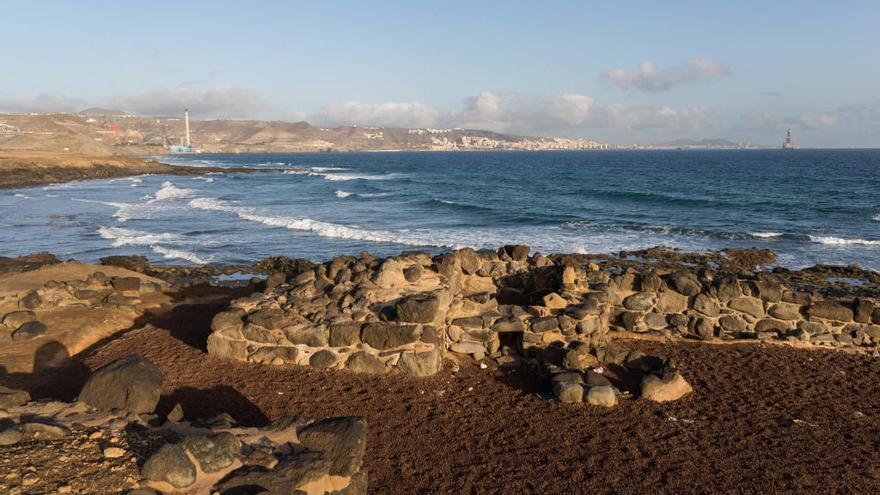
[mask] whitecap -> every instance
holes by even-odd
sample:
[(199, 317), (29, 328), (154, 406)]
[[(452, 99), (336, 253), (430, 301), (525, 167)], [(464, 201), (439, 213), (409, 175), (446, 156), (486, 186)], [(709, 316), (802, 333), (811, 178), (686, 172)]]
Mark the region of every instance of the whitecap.
[(192, 263), (201, 265), (208, 264), (210, 261), (191, 252), (180, 250), (167, 248), (159, 245), (151, 246), (153, 251), (167, 259), (181, 259)]
[(345, 198), (355, 193), (353, 193), (341, 190), (337, 190), (336, 189), (335, 194), (338, 198)]
[(331, 181), (371, 180), (391, 180), (403, 176), (403, 174), (396, 173), (392, 173), (376, 175), (349, 173), (335, 173), (311, 171), (308, 175), (320, 176), (326, 180)]
[(830, 236), (809, 236), (810, 241), (828, 245), (847, 245), (868, 246), (872, 247), (876, 246), (880, 246), (880, 240), (852, 239), (842, 238)]
[(31, 199), (31, 197), (21, 193), (16, 193), (15, 192), (14, 197), (24, 199)]
[(784, 234), (783, 233), (775, 232), (751, 232), (750, 235), (754, 236), (754, 237), (766, 239), (772, 238), (776, 238), (780, 237)]
[(197, 176), (192, 179), (194, 180), (199, 180), (210, 183), (214, 181), (214, 178), (203, 176)]
[(162, 201), (178, 199), (189, 197), (197, 193), (199, 191), (192, 189), (180, 188), (171, 182), (167, 181), (162, 184), (162, 186), (155, 194), (155, 201)]
[(876, 221), (880, 222), (880, 212), (872, 217), (873, 220)]
[(349, 168), (339, 167), (311, 167), (310, 170), (316, 172), (320, 173), (327, 172), (335, 172), (351, 170)]
[(181, 237), (175, 234), (169, 233), (164, 233), (156, 234), (137, 230), (114, 227), (100, 226), (97, 231), (102, 238), (112, 241), (112, 246), (116, 247), (135, 246), (147, 246), (159, 243), (171, 243), (180, 241)]

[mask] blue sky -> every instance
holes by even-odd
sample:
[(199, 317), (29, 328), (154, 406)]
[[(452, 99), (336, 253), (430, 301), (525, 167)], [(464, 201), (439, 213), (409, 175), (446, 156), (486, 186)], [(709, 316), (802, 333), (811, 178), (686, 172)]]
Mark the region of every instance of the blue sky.
[(196, 117), (304, 119), (321, 124), (482, 127), (504, 132), (586, 137), (609, 142), (657, 142), (680, 138), (724, 137), (740, 141), (775, 144), (787, 127), (793, 128), (797, 142), (805, 146), (880, 146), (880, 1), (826, 2), (456, 2), (193, 2), (30, 2), (0, 3), (0, 42), (5, 54), (0, 75), (0, 111), (72, 111), (91, 105), (114, 106), (140, 114), (171, 114), (188, 105)]

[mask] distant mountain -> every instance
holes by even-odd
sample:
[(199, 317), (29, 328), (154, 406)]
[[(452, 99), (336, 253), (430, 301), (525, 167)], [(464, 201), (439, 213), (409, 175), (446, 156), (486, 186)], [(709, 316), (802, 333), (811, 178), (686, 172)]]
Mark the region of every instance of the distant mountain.
[[(191, 143), (196, 150), (207, 152), (386, 151), (411, 150), (441, 151), (464, 150), (563, 150), (608, 149), (608, 145), (585, 139), (518, 136), (487, 131), (456, 128), (412, 128), (344, 126), (322, 127), (303, 122), (240, 120), (199, 120), (190, 118)], [(0, 138), (0, 150), (63, 151), (95, 155), (122, 154), (160, 154), (166, 152), (169, 145), (180, 143), (185, 139), (183, 119), (179, 117), (143, 117), (130, 115), (118, 110), (102, 108), (90, 108), (76, 114), (0, 114), (0, 123), (4, 126)]]

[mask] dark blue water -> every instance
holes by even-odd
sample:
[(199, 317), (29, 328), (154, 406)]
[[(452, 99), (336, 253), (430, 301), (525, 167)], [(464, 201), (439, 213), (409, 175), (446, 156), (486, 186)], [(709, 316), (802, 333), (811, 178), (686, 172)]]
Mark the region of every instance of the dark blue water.
[(17, 255), (42, 249), (87, 261), (119, 253), (144, 254), (156, 261), (244, 262), (279, 254), (320, 259), (367, 250), (380, 256), (415, 248), (434, 250), (463, 246), (494, 248), (505, 243), (526, 243), (543, 252), (612, 252), (661, 245), (697, 250), (754, 246), (778, 250), (781, 266), (800, 267), (817, 263), (856, 264), (880, 271), (880, 150), (751, 151), (632, 151), (513, 153), (369, 153), (202, 155), (161, 157), (174, 163), (231, 167), (304, 168), (306, 173), (208, 174), (201, 177), (146, 176), (129, 179), (92, 181), (0, 192), (1, 255)]

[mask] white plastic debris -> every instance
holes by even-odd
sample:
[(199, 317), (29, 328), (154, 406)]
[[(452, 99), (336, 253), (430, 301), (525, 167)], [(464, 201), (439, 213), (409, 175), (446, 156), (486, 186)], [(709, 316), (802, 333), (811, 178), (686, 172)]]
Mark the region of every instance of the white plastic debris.
[(484, 363), (480, 363), (479, 365), (480, 369), (486, 369), (489, 367)]
[(601, 366), (594, 368), (591, 370), (599, 374), (604, 374), (605, 370), (605, 368)]

